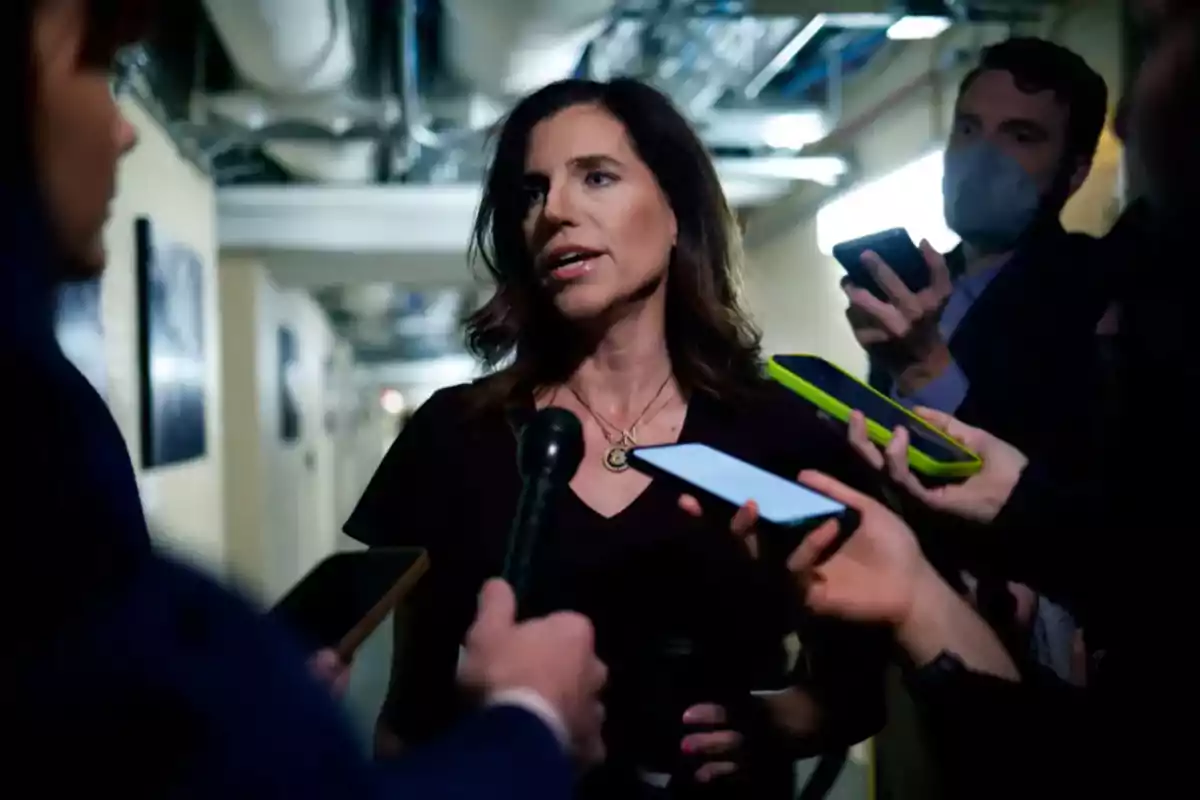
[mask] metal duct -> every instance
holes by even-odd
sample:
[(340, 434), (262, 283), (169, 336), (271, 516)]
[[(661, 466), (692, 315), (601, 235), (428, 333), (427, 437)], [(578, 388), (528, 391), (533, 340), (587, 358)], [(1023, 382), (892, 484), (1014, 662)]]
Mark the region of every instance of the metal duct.
[(204, 0), (204, 4), (218, 36), (236, 69), (246, 80), (264, 91), (277, 94), (298, 95), (333, 91), (343, 86), (353, 73), (356, 61), (351, 35), (347, 0)]
[(615, 0), (457, 0), (443, 0), (443, 43), (450, 68), (473, 88), (490, 97), (509, 97), (527, 94), (548, 83), (571, 76), (589, 43), (605, 29), (616, 4)]
[(342, 184), (362, 184), (372, 182), (375, 178), (377, 156), (379, 149), (379, 141), (372, 139), (344, 140), (327, 141), (313, 140), (276, 140), (264, 142), (261, 149), (289, 171), (302, 178), (323, 183)]

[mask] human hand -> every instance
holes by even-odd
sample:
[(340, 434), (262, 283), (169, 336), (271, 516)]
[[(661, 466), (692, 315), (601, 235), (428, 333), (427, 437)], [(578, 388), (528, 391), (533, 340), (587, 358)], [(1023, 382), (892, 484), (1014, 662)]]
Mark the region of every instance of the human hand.
[(806, 605), (815, 614), (841, 618), (849, 621), (900, 626), (910, 617), (920, 589), (930, 580), (941, 581), (923, 556), (914, 534), (900, 518), (878, 502), (821, 473), (806, 471), (799, 476), (801, 483), (856, 510), (859, 516), (858, 526), (832, 555), (829, 550), (840, 537), (840, 520), (830, 520), (808, 535), (789, 557), (788, 568), (796, 580)]
[[(758, 520), (758, 507), (755, 501), (751, 500), (739, 508), (735, 513), (730, 522), (730, 530), (732, 534), (743, 542), (752, 557), (757, 558), (758, 552), (757, 524)], [(698, 499), (691, 495), (684, 494), (680, 496), (678, 503), (680, 508), (686, 513), (696, 518), (704, 517), (704, 511)]]
[(922, 555), (915, 537), (901, 519), (879, 503), (820, 473), (804, 472), (800, 477), (804, 484), (857, 510), (861, 518), (858, 526), (833, 553), (829, 552), (840, 537), (837, 520), (830, 520), (804, 539), (789, 560), (789, 569), (795, 575), (808, 607), (814, 612), (855, 622), (888, 625), (900, 646), (917, 665), (927, 664), (949, 649), (970, 669), (1015, 681), (1020, 674), (993, 630), (941, 577)]
[(516, 603), (512, 588), (504, 580), (495, 579), (486, 583), (481, 593), (478, 614), (466, 637), (465, 652), (459, 668), (459, 683), (488, 697), (507, 690), (522, 689), (533, 691), (552, 706), (564, 723), (576, 756), (586, 764), (598, 763), (604, 759), (604, 747), (601, 735), (604, 713), (599, 697), (607, 677), (607, 669), (594, 653), (594, 633), (591, 623), (580, 614), (562, 612), (519, 623), (515, 621)]
[(697, 783), (707, 783), (717, 778), (735, 773), (738, 769), (737, 754), (742, 745), (743, 737), (739, 732), (725, 728), (728, 724), (728, 714), (723, 706), (708, 703), (695, 705), (687, 709), (683, 716), (684, 724), (690, 726), (704, 726), (707, 730), (687, 734), (681, 742), (681, 750), (685, 755), (699, 758), (703, 762), (696, 771), (694, 777)]
[(342, 699), (349, 684), (350, 676), (349, 664), (345, 663), (334, 649), (325, 648), (318, 651), (309, 658), (308, 663), (310, 674), (319, 682), (327, 687), (335, 699)]
[(909, 433), (903, 426), (896, 429), (888, 446), (882, 451), (868, 438), (864, 416), (858, 411), (853, 412), (849, 421), (849, 441), (856, 451), (874, 468), (886, 471), (893, 481), (933, 509), (983, 523), (991, 522), (1006, 503), (1028, 463), (1028, 459), (1018, 449), (981, 429), (966, 425), (948, 414), (924, 408), (916, 408), (915, 413), (978, 456), (982, 463), (980, 471), (963, 482), (928, 488), (910, 471), (908, 461)]
[(940, 314), (953, 289), (953, 283), (943, 256), (926, 241), (921, 241), (921, 250), (930, 273), (930, 284), (924, 289), (914, 293), (877, 254), (869, 251), (863, 254), (862, 261), (889, 299), (884, 300), (844, 279), (841, 286), (850, 303), (846, 314), (856, 338), (863, 347), (881, 354), (903, 390), (910, 391), (939, 374), (950, 362), (950, 354), (938, 328)]

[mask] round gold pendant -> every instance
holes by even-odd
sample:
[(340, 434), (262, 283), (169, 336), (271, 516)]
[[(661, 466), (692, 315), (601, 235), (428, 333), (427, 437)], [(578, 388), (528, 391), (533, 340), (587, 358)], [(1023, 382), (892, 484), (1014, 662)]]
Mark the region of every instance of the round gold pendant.
[(604, 465), (609, 471), (616, 472), (622, 472), (628, 469), (628, 448), (622, 445), (614, 445), (607, 450), (604, 457)]

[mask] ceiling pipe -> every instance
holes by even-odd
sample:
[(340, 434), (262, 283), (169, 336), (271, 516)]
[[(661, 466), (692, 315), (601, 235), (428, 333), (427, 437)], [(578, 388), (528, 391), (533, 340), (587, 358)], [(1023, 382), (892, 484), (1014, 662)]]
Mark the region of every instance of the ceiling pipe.
[[(523, 12), (492, 0), (447, 0), (443, 25), (447, 26), (448, 58), (458, 75), (490, 97), (503, 97), (508, 93), (496, 90), (516, 83), (517, 94), (523, 94), (547, 82), (570, 77), (584, 50), (614, 8), (615, 0), (590, 0), (590, 4), (576, 0), (572, 3), (527, 9)], [(401, 125), (398, 135), (405, 150), (402, 164), (412, 165), (422, 149), (447, 150), (464, 143), (479, 131), (467, 129), (445, 134), (430, 128), (422, 102), (419, 71), (420, 43), (418, 24), (419, 0), (400, 0), (397, 70)], [(494, 63), (488, 57), (502, 58), (504, 63)]]
[(204, 4), (215, 30), (237, 71), (247, 82), (268, 93), (286, 95), (303, 95), (335, 91), (347, 83), (357, 64), (351, 35), (347, 0), (205, 0)]
[(799, 30), (745, 86), (743, 93), (746, 99), (755, 100), (775, 77), (784, 71), (800, 52), (811, 43), (826, 26), (833, 26), (844, 29), (857, 29), (886, 28), (894, 19), (894, 15), (878, 13), (823, 13), (814, 15), (810, 21)]
[(571, 77), (588, 44), (607, 27), (618, 4), (614, 0), (459, 0), (442, 0), (443, 18), (442, 42), (448, 68), (471, 87), (491, 98), (508, 99), (525, 95), (551, 82)]

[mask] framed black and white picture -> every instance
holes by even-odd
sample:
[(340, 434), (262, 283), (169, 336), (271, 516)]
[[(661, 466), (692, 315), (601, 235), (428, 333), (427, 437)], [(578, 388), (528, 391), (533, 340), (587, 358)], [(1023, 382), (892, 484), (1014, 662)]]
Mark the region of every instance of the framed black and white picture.
[(57, 340), (64, 353), (103, 397), (107, 394), (107, 373), (101, 303), (101, 282), (98, 278), (90, 281), (64, 284), (59, 288), (55, 320)]
[(204, 262), (193, 247), (173, 240), (159, 230), (149, 218), (136, 219), (138, 323), (140, 382), (142, 461), (146, 469), (194, 460), (206, 454), (206, 405), (207, 363), (204, 338)]
[(299, 356), (296, 337), (291, 329), (285, 326), (278, 329), (278, 389), (280, 404), (280, 437), (283, 442), (290, 443), (298, 441), (301, 437), (301, 419), (298, 392), (298, 382)]

